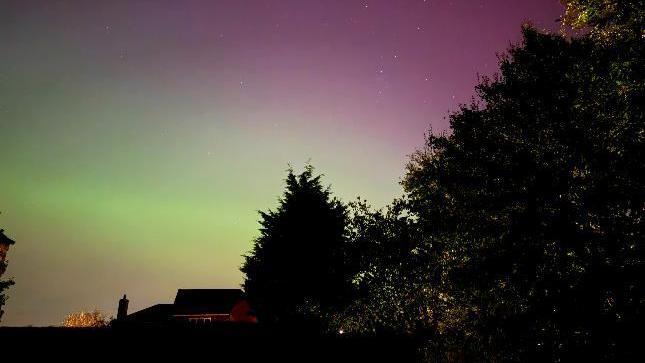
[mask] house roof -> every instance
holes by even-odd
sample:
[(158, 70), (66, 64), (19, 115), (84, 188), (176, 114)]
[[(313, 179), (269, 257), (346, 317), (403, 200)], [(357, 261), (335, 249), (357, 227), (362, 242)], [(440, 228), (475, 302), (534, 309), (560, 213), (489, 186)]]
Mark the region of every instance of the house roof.
[(234, 306), (242, 297), (242, 290), (238, 289), (178, 289), (174, 304), (174, 313), (178, 315), (185, 314), (216, 314), (220, 313), (225, 314), (229, 314)]
[(146, 322), (161, 322), (168, 321), (174, 315), (222, 314), (231, 314), (234, 306), (242, 299), (244, 293), (239, 289), (178, 289), (174, 304), (157, 304), (130, 314), (126, 317), (129, 321)]
[(173, 314), (174, 308), (174, 304), (157, 304), (138, 311), (128, 315), (128, 319), (144, 322), (155, 322), (167, 320)]
[(7, 245), (11, 245), (15, 243), (16, 242), (12, 240), (7, 237), (6, 236), (3, 232), (4, 232), (4, 229), (0, 229), (0, 244)]

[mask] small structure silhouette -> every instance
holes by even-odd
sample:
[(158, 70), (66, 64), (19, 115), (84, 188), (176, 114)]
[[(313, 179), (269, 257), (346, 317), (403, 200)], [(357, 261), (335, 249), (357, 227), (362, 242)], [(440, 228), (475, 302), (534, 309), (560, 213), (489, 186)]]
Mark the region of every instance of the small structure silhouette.
[(257, 323), (257, 319), (252, 312), (250, 305), (240, 289), (179, 289), (177, 293), (173, 304), (157, 304), (128, 315), (127, 310), (129, 301), (125, 296), (120, 300), (117, 318), (118, 322), (146, 324), (187, 323), (193, 325), (206, 325), (218, 322)]
[(129, 301), (124, 293), (123, 297), (119, 301), (117, 315), (117, 320), (123, 320), (127, 317), (127, 313)]

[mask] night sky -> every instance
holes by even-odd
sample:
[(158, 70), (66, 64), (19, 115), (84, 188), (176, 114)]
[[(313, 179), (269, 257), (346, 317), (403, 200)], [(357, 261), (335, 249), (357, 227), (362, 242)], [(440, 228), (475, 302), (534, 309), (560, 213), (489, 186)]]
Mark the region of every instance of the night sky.
[(131, 312), (158, 302), (171, 302), (177, 288), (238, 287), (243, 275), (237, 270), (258, 229), (258, 211), (276, 206), (288, 164), (300, 170), (309, 159), (345, 201), (361, 196), (380, 207), (401, 193), (399, 183), (408, 155), (423, 143), (424, 131), (447, 131), (447, 115), (472, 97), (478, 74), (491, 75), (497, 71), (497, 55), (520, 38), (520, 25), (529, 19), (540, 29), (555, 29), (562, 8), (558, 0), (396, 0), (58, 1), (0, 0), (0, 225), (17, 244), (10, 249), (7, 276), (15, 278), (2, 325), (58, 325), (68, 312), (98, 308), (114, 315), (119, 296), (128, 293)]

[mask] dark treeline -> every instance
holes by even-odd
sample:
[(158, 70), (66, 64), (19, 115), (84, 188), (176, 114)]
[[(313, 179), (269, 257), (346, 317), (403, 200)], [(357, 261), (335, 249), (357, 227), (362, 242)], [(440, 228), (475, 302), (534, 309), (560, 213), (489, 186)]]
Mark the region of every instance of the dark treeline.
[(288, 171), (287, 187), (277, 209), (261, 214), (261, 231), (241, 270), (246, 274), (244, 288), (257, 309), (260, 320), (270, 324), (308, 324), (325, 332), (362, 335), (405, 334), (418, 338), (421, 358), (442, 361), (499, 361), (622, 360), (635, 355), (644, 300), (642, 247), (645, 203), (645, 124), (643, 118), (643, 51), (645, 12), (642, 1), (607, 1), (569, 0), (564, 25), (579, 28), (584, 35), (572, 38), (539, 32), (524, 26), (522, 44), (513, 47), (500, 60), (500, 73), (492, 79), (483, 79), (477, 88), (477, 98), (450, 116), (451, 131), (445, 135), (428, 134), (425, 146), (412, 155), (402, 182), (404, 195), (382, 210), (373, 210), (361, 199), (347, 205), (334, 198), (310, 166), (301, 174)]

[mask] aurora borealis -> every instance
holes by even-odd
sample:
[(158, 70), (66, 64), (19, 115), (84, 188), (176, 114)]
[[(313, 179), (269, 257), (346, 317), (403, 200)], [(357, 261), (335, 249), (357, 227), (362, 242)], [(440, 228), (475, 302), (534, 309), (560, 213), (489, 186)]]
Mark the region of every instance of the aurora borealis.
[(408, 155), (421, 145), (429, 126), (435, 133), (447, 130), (447, 114), (472, 98), (478, 74), (493, 75), (497, 68), (496, 54), (520, 39), (520, 24), (529, 19), (539, 28), (555, 29), (562, 9), (558, 0), (382, 0), (70, 1), (0, 0), (0, 226), (16, 243), (9, 252), (8, 274), (17, 284), (10, 289), (2, 325), (58, 325), (67, 312), (97, 308), (114, 315), (118, 298), (127, 292), (131, 311), (159, 302), (171, 301), (177, 288), (236, 287), (242, 279), (238, 268), (257, 231), (257, 211), (276, 206), (288, 163), (299, 169), (309, 159), (337, 195), (347, 202), (359, 195), (380, 207), (400, 193), (399, 181)]

